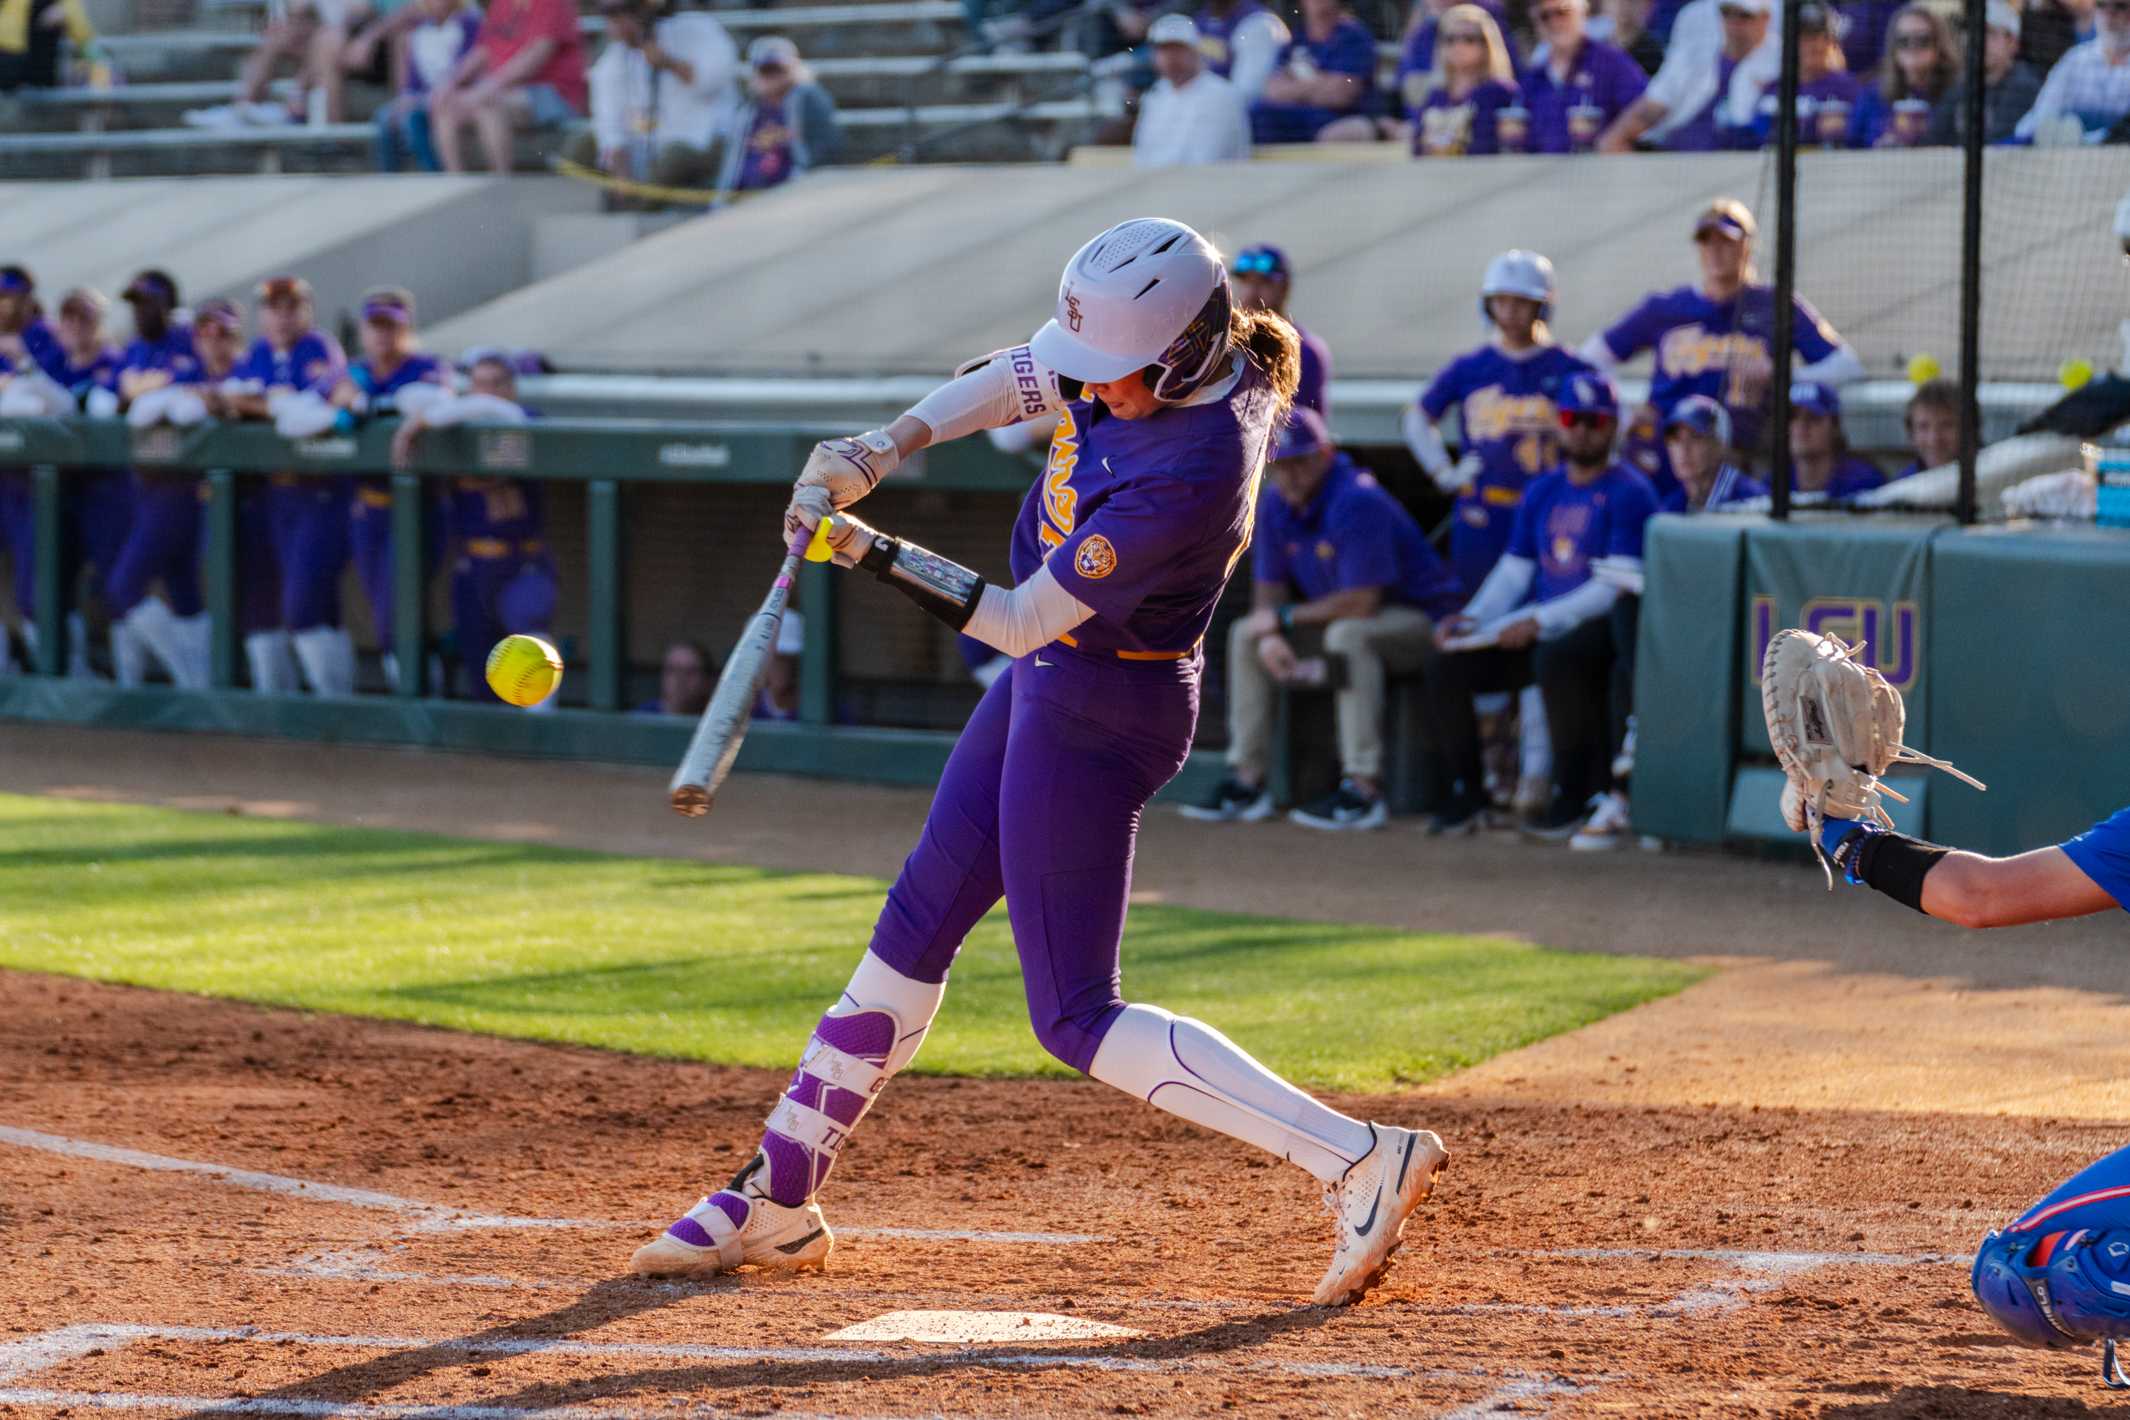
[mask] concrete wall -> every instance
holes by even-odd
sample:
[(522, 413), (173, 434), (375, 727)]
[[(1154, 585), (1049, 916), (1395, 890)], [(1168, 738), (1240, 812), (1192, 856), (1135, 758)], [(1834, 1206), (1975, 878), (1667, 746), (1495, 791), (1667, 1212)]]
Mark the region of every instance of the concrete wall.
[[(1649, 290), (1695, 280), (1690, 219), (1710, 198), (1731, 193), (1756, 206), (1771, 237), (1773, 167), (1761, 153), (1601, 159), (1512, 158), (1415, 164), (1265, 163), (1151, 173), (1108, 167), (936, 167), (826, 172), (764, 199), (691, 222), (563, 277), (505, 297), (450, 324), (449, 340), (543, 345), (571, 366), (614, 369), (847, 374), (938, 371), (962, 357), (1025, 338), (1048, 313), (1064, 259), (1091, 234), (1122, 217), (1165, 213), (1191, 222), (1228, 249), (1257, 239), (1283, 243), (1299, 268), (1293, 313), (1331, 342), (1341, 374), (1407, 375), (1435, 368), (1480, 337), (1473, 300), (1486, 259), (1511, 245), (1547, 251), (1560, 272), (1557, 336), (1578, 343)], [(1800, 177), (1800, 287), (1882, 373), (1895, 375), (1916, 352), (1957, 362), (1959, 154), (1809, 154)], [(2119, 150), (1997, 151), (1988, 157), (1986, 373), (1994, 378), (2050, 378), (2067, 355), (2114, 363), (2117, 322), (2130, 306), (2109, 219), (2129, 175)]]

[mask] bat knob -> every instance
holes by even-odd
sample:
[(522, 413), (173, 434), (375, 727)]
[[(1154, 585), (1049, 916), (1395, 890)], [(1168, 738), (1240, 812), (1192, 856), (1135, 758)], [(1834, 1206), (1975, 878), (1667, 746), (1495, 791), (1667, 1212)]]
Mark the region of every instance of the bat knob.
[(710, 811), (712, 797), (701, 786), (689, 785), (671, 791), (670, 803), (675, 812), (687, 817), (702, 817)]

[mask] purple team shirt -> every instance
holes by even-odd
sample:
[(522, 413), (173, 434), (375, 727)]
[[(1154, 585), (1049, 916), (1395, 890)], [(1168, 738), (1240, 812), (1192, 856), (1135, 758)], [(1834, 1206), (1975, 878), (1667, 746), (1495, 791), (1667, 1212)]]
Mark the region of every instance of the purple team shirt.
[(1522, 76), (1521, 85), (1530, 128), (1528, 151), (1551, 154), (1592, 152), (1597, 136), (1642, 95), (1649, 78), (1623, 49), (1600, 41), (1585, 39), (1574, 57), (1565, 80), (1556, 82), (1548, 65), (1536, 62)]
[(1382, 587), (1386, 604), (1414, 606), (1438, 618), (1460, 609), (1466, 595), (1455, 574), (1443, 563), (1410, 513), (1368, 473), (1341, 451), (1309, 504), (1297, 511), (1271, 487), (1260, 495), (1252, 574), (1257, 582), (1291, 586), (1304, 602), (1345, 590)]
[(232, 378), (252, 384), (261, 390), (288, 388), (327, 393), (347, 369), (345, 356), (336, 339), (315, 328), (302, 336), (286, 350), (277, 350), (265, 337), (256, 340), (232, 372)]
[[(1799, 145), (1838, 148), (1854, 146), (1859, 111), (1863, 104), (1865, 86), (1854, 74), (1834, 70), (1800, 86), (1797, 110)], [(1772, 84), (1762, 91), (1750, 128), (1726, 139), (1726, 146), (1757, 148), (1775, 143), (1780, 85)]]
[[(1395, 80), (1399, 93), (1403, 95), (1408, 77), (1416, 73), (1426, 75), (1432, 71), (1436, 35), (1439, 27), (1439, 16), (1430, 16), (1407, 39)], [(1506, 11), (1499, 0), (1476, 0), (1494, 20), (1505, 41), (1509, 42), (1511, 27)]]
[(356, 359), (346, 372), (367, 397), (369, 415), (374, 417), (396, 412), (396, 393), (417, 382), (448, 385), (452, 378), (451, 364), (435, 355), (424, 352), (412, 352), (387, 375), (380, 377), (367, 359)]
[(1720, 116), (1727, 101), (1733, 76), (1739, 61), (1719, 52), (1716, 85), (1713, 95), (1694, 117), (1671, 132), (1662, 141), (1667, 152), (1710, 152), (1725, 146), (1725, 131), (1720, 124)]
[(1518, 513), (1507, 552), (1534, 561), (1537, 570), (1525, 604), (1548, 602), (1577, 589), (1590, 579), (1592, 560), (1614, 556), (1642, 558), (1646, 524), (1656, 510), (1656, 495), (1647, 480), (1630, 466), (1616, 462), (1593, 482), (1577, 487), (1562, 468), (1545, 474), (1531, 486)]
[(196, 381), (201, 366), (193, 346), (190, 328), (173, 324), (161, 340), (152, 342), (138, 337), (126, 346), (119, 357), (119, 371), (167, 371), (175, 385)]
[[(1665, 418), (1679, 401), (1691, 395), (1706, 395), (1724, 403), (1732, 416), (1734, 446), (1748, 449), (1757, 441), (1772, 366), (1773, 288), (1755, 284), (1727, 302), (1717, 303), (1690, 285), (1652, 294), (1605, 331), (1604, 340), (1616, 359), (1625, 362), (1647, 349), (1655, 352), (1649, 400)], [(1800, 295), (1792, 307), (1796, 358), (1812, 364), (1836, 352), (1840, 337)]]
[(1412, 151), (1415, 156), (1493, 155), (1505, 151), (1524, 151), (1526, 134), (1509, 132), (1500, 116), (1503, 110), (1518, 107), (1521, 93), (1515, 86), (1489, 79), (1476, 87), (1461, 99), (1452, 99), (1445, 88), (1436, 88), (1410, 117), (1412, 124)]
[(795, 162), (795, 144), (787, 113), (793, 98), (788, 93), (784, 100), (774, 105), (758, 102), (745, 139), (745, 154), (735, 186), (740, 191), (762, 190), (781, 184), (791, 176)]
[(1073, 644), (1085, 652), (1144, 657), (1188, 657), (1198, 649), (1229, 576), (1251, 540), (1258, 486), (1273, 437), (1274, 396), (1256, 367), (1245, 363), (1244, 374), (1224, 399), (1170, 408), (1149, 419), (1127, 421), (1105, 413), (1093, 418), (1094, 404), (1083, 397), (1063, 407), (1044, 472), (1023, 503), (1012, 540), (1011, 567), (1015, 582), (1024, 582), (1047, 562), (1060, 586), (1097, 614), (1072, 633)]

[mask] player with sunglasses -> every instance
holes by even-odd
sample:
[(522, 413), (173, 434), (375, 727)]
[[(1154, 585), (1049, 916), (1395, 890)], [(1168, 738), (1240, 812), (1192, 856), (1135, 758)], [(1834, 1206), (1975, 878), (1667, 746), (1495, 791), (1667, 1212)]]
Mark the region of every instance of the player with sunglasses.
[(1281, 248), (1266, 243), (1243, 248), (1231, 262), (1230, 270), (1235, 299), (1244, 309), (1268, 311), (1287, 319), (1300, 339), (1300, 377), (1293, 404), (1313, 410), (1328, 422), (1330, 415), (1328, 387), (1331, 367), (1329, 345), (1288, 317), (1287, 306), (1292, 289), (1292, 270)]

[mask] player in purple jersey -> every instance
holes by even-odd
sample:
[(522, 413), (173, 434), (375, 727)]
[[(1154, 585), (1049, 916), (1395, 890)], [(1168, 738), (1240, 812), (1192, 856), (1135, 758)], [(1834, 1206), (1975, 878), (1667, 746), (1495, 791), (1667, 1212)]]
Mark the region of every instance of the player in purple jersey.
[(1706, 396), (1690, 396), (1674, 407), (1665, 431), (1666, 446), (1676, 481), (1672, 490), (1660, 499), (1659, 512), (1694, 513), (1768, 495), (1768, 487), (1730, 462), (1731, 436), (1728, 414), (1720, 403)]
[[(1608, 372), (1645, 351), (1654, 352), (1646, 428), (1660, 430), (1675, 404), (1689, 395), (1704, 394), (1725, 403), (1739, 449), (1757, 448), (1766, 414), (1772, 377), (1773, 289), (1757, 280), (1751, 248), (1758, 227), (1744, 204), (1728, 197), (1713, 203), (1697, 217), (1692, 233), (1702, 271), (1701, 284), (1653, 293), (1577, 351), (1591, 365)], [(1797, 378), (1837, 385), (1863, 376), (1863, 365), (1854, 351), (1800, 295), (1794, 299), (1793, 323)], [(1668, 492), (1673, 480), (1660, 464), (1654, 480), (1660, 492)]]
[[(1249, 547), (1265, 458), (1296, 386), (1298, 356), (1292, 328), (1272, 313), (1234, 309), (1221, 255), (1188, 226), (1162, 219), (1131, 219), (1091, 240), (1066, 265), (1054, 318), (1027, 344), (976, 361), (885, 429), (816, 446), (785, 517), (788, 537), (831, 515), (837, 562), (870, 570), (949, 624), (1016, 657), (983, 698), (951, 755), (921, 838), (889, 895), (869, 948), (842, 997), (821, 1020), (751, 1162), (631, 1259), (632, 1271), (657, 1275), (820, 1264), (833, 1243), (815, 1198), (847, 1136), (889, 1078), (913, 1057), (941, 1004), (947, 972), (968, 930), (1005, 897), (1038, 1040), (1061, 1060), (1103, 1082), (1303, 1166), (1323, 1182), (1337, 1219), (1337, 1251), (1315, 1295), (1324, 1304), (1351, 1302), (1378, 1276), (1447, 1157), (1435, 1135), (1347, 1118), (1281, 1080), (1205, 1024), (1121, 998), (1119, 956), (1137, 825), (1147, 801), (1185, 762), (1196, 723), (1203, 637), (1228, 578)], [(1046, 468), (1024, 502), (1011, 543), (1012, 589), (840, 513), (919, 448), (1051, 411), (1061, 416)]]
[[(333, 385), (327, 396), (349, 428), (357, 418), (399, 416), (451, 391), (454, 376), (448, 361), (419, 349), (413, 295), (402, 288), (384, 287), (365, 292), (361, 299), (360, 356)], [(396, 685), (399, 671), (394, 642), (394, 588), (391, 484), (387, 476), (357, 478), (346, 530), (359, 582), (369, 603), (387, 680)], [(432, 544), (424, 552), (425, 568), (440, 559), (443, 531), (440, 519), (430, 518)]]
[(1657, 498), (1641, 474), (1614, 458), (1618, 395), (1606, 377), (1586, 370), (1567, 377), (1555, 393), (1562, 433), (1562, 465), (1534, 482), (1518, 509), (1508, 549), (1463, 611), (1437, 628), (1438, 645), (1450, 654), (1428, 682), (1430, 748), (1441, 754), (1457, 785), (1457, 799), (1436, 819), (1438, 832), (1471, 832), (1486, 807), (1479, 740), (1471, 703), (1474, 691), (1515, 689), (1535, 678), (1542, 690), (1555, 764), (1553, 803), (1528, 829), (1542, 838), (1566, 838), (1609, 797), (1612, 757), (1624, 742), (1632, 692), (1633, 603), (1639, 591), (1644, 529)]
[[(284, 473), (273, 475), (268, 488), (268, 519), (280, 584), (280, 619), (311, 692), (321, 695), (349, 696), (354, 690), (354, 647), (341, 623), (340, 578), (348, 559), (347, 522), (350, 489), (345, 476), (306, 477)], [(301, 277), (278, 276), (259, 283), (259, 338), (251, 347), (232, 387), (232, 410), (242, 417), (273, 418), (281, 412), (283, 403), (334, 385), (345, 372), (345, 357), (336, 340), (315, 327), (311, 288)]]
[(1314, 410), (1328, 422), (1330, 415), (1329, 394), (1332, 360), (1327, 344), (1292, 320), (1286, 309), (1292, 292), (1292, 269), (1282, 249), (1267, 243), (1244, 247), (1232, 260), (1231, 275), (1235, 299), (1246, 309), (1269, 311), (1287, 320), (1300, 341), (1299, 385), (1292, 403)]
[[(1475, 588), (1487, 577), (1507, 543), (1516, 510), (1530, 482), (1555, 464), (1560, 430), (1552, 393), (1564, 377), (1589, 368), (1581, 359), (1554, 343), (1547, 323), (1555, 295), (1553, 264), (1540, 253), (1514, 249), (1492, 259), (1483, 276), (1479, 303), (1482, 320), (1493, 329), (1491, 341), (1457, 358), (1435, 376), (1404, 416), (1404, 440), (1419, 464), (1443, 491), (1456, 497), (1448, 550), (1452, 566), (1464, 587)], [(1454, 409), (1460, 418), (1462, 457), (1452, 462), (1439, 427)]]
[(1882, 468), (1850, 450), (1841, 422), (1841, 402), (1833, 387), (1819, 382), (1798, 382), (1791, 387), (1791, 471), (1793, 492), (1825, 495), (1831, 499), (1844, 499), (1881, 486), (1887, 481)]

